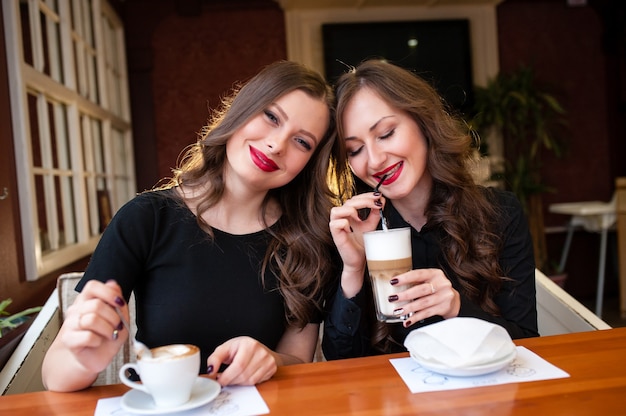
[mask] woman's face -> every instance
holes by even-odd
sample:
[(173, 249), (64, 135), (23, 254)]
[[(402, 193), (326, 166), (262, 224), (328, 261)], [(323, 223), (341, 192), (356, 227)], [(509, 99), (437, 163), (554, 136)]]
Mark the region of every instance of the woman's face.
[(296, 177), (305, 166), (320, 143), (329, 125), (329, 110), (325, 102), (311, 97), (301, 90), (295, 90), (280, 97), (236, 131), (227, 143), (226, 148), (228, 162), (226, 174), (226, 178), (231, 186), (236, 186), (236, 182), (258, 191), (265, 191), (283, 186)]
[(362, 88), (355, 94), (346, 107), (342, 119), (345, 135), (343, 139), (347, 150), (350, 166), (355, 175), (374, 188), (384, 175), (388, 175), (383, 184), (383, 192), (389, 199), (402, 199), (418, 188), (429, 189), (431, 180), (427, 167), (427, 143), (417, 123), (405, 112), (391, 106), (370, 88)]

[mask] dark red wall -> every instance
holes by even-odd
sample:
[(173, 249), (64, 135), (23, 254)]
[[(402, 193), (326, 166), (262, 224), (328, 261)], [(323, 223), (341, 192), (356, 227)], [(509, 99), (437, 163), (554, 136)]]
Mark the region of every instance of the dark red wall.
[[(501, 71), (514, 69), (521, 64), (533, 67), (539, 80), (554, 89), (567, 111), (569, 126), (567, 136), (568, 152), (563, 159), (548, 158), (545, 162), (544, 175), (548, 183), (556, 188), (557, 193), (545, 195), (545, 203), (594, 199), (608, 200), (613, 192), (613, 179), (608, 168), (610, 163), (609, 137), (611, 133), (607, 124), (607, 72), (605, 55), (602, 49), (603, 25), (600, 15), (590, 7), (568, 7), (564, 1), (508, 1), (498, 6), (499, 48)], [(562, 222), (562, 217), (547, 216), (547, 225)], [(585, 163), (571, 163), (577, 161)]]
[(270, 0), (223, 2), (155, 0), (129, 0), (118, 5), (126, 28), (133, 125), (136, 148), (138, 190), (150, 188), (160, 179), (170, 175), (182, 150), (198, 138), (197, 134), (207, 121), (210, 109), (218, 106), (223, 95), (229, 92), (236, 81), (244, 81), (265, 65), (280, 59), (286, 59), (286, 41), (284, 15), (278, 4)]
[[(569, 217), (546, 212), (550, 203), (596, 200), (609, 201), (614, 190), (616, 176), (626, 176), (626, 150), (624, 136), (624, 124), (625, 96), (618, 93), (625, 84), (624, 3), (619, 0), (596, 1), (590, 0), (582, 7), (569, 7), (566, 0), (506, 0), (497, 7), (500, 66), (504, 72), (523, 64), (533, 67), (540, 81), (552, 87), (566, 109), (569, 123), (567, 138), (568, 151), (563, 159), (546, 156), (543, 174), (546, 182), (556, 190), (544, 196), (546, 227), (564, 225)], [(569, 275), (566, 289), (579, 298), (593, 297), (596, 289), (599, 245), (599, 235), (583, 231), (575, 232), (566, 269)], [(614, 233), (610, 233), (607, 263), (607, 296), (617, 292), (617, 262)], [(553, 261), (559, 261), (564, 240), (564, 233), (548, 234), (549, 253)]]

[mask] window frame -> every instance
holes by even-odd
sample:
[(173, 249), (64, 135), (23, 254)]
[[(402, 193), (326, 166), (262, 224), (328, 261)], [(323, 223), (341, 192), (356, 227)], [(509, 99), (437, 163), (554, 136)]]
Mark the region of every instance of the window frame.
[[(135, 171), (123, 24), (107, 0), (10, 0), (2, 3), (6, 41), (11, 111), (26, 279), (30, 282), (91, 254), (97, 245), (102, 231), (112, 214), (135, 195)], [(28, 11), (28, 29), (31, 63), (25, 60), (20, 7)], [(37, 153), (40, 166), (36, 166), (33, 156), (34, 149)], [(43, 222), (46, 239), (39, 230)]]

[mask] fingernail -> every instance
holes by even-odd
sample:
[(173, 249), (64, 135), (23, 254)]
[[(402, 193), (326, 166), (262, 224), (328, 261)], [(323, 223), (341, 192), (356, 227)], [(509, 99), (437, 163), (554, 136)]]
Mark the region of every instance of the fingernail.
[(408, 320), (404, 322), (404, 327), (408, 327), (413, 323), (409, 320)]
[(124, 327), (123, 322), (120, 321), (120, 322), (117, 327), (118, 330), (122, 330)]
[(374, 203), (376, 206), (381, 207), (382, 207), (383, 204), (382, 203), (380, 200), (375, 200)]
[(372, 194), (375, 196), (380, 196), (383, 194), (379, 191), (377, 191)]
[(390, 302), (393, 302), (398, 300), (398, 295), (391, 295), (388, 297), (388, 301)]
[(206, 374), (212, 374), (214, 369), (213, 365), (209, 365), (207, 368), (207, 370)]
[(125, 300), (120, 297), (119, 296), (115, 298), (114, 301), (120, 307), (125, 305)]
[(398, 308), (393, 311), (394, 315), (403, 315), (404, 313), (404, 309), (402, 308)]
[(396, 285), (399, 282), (397, 278), (393, 278), (390, 280), (390, 284), (392, 285)]

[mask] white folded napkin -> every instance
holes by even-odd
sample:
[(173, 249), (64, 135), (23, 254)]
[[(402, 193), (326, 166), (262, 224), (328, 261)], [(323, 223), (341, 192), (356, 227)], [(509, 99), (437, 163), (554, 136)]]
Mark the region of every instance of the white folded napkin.
[(404, 342), (405, 347), (417, 361), (424, 361), (447, 366), (451, 368), (461, 368), (486, 364), (502, 358), (512, 353), (515, 349), (515, 345), (507, 331), (501, 326), (475, 318), (465, 317), (456, 317), (410, 331)]

